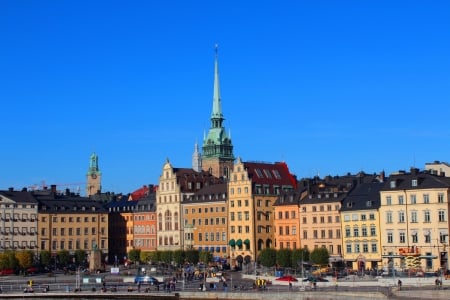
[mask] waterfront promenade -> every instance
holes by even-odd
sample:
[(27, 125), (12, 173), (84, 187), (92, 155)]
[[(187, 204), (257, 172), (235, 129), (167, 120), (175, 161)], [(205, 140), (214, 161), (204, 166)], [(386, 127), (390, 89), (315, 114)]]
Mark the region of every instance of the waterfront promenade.
[[(74, 293), (71, 289), (64, 290), (52, 289), (47, 293), (42, 293), (39, 285), (35, 285), (35, 293), (24, 293), (20, 288), (8, 291), (4, 289), (0, 298), (5, 299), (31, 298), (50, 299), (157, 299), (173, 300), (184, 299), (194, 300), (199, 299), (229, 299), (244, 300), (249, 299), (286, 300), (290, 299), (313, 300), (345, 300), (368, 299), (433, 299), (437, 300), (450, 299), (450, 280), (443, 280), (442, 286), (435, 287), (435, 278), (402, 278), (402, 288), (397, 287), (398, 278), (381, 279), (350, 277), (346, 279), (340, 279), (337, 284), (331, 279), (327, 282), (318, 282), (315, 289), (307, 282), (299, 281), (294, 283), (290, 289), (288, 282), (278, 282), (272, 277), (258, 276), (273, 283), (268, 285), (266, 290), (247, 288), (242, 290), (231, 288), (226, 291), (220, 287), (216, 290), (209, 289), (203, 292), (195, 288), (183, 288), (183, 284), (178, 284), (176, 291), (171, 292), (157, 291), (153, 290), (147, 293), (143, 289), (139, 292), (135, 287), (129, 292), (126, 285), (122, 285), (117, 291), (113, 292), (110, 286), (105, 293), (98, 289), (86, 288)], [(251, 282), (257, 277), (250, 275), (242, 275), (242, 282)], [(122, 278), (127, 282), (131, 278)], [(61, 283), (62, 287), (68, 283)]]

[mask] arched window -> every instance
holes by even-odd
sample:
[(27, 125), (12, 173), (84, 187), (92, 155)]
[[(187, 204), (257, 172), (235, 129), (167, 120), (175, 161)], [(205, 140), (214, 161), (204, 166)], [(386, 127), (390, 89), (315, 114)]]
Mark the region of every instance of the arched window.
[(168, 209), (165, 213), (165, 230), (172, 230), (172, 215), (170, 211)]
[(174, 229), (177, 230), (179, 229), (178, 214), (178, 212), (175, 212), (174, 215)]
[(162, 222), (163, 218), (161, 213), (159, 213), (158, 218), (158, 225), (159, 231), (162, 231), (163, 229)]

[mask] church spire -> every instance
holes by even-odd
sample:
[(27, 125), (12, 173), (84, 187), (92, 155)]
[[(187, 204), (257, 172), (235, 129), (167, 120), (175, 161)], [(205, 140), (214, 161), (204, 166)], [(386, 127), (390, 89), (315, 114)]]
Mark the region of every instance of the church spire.
[(192, 167), (194, 171), (199, 172), (201, 171), (202, 160), (201, 159), (201, 155), (199, 151), (198, 143), (196, 141), (194, 148), (194, 152), (192, 158)]
[(219, 75), (218, 64), (218, 46), (219, 45), (215, 44), (215, 53), (214, 76), (214, 80), (213, 101), (212, 114), (211, 116), (212, 128), (218, 128), (222, 127), (223, 120), (224, 120), (222, 112), (220, 93)]

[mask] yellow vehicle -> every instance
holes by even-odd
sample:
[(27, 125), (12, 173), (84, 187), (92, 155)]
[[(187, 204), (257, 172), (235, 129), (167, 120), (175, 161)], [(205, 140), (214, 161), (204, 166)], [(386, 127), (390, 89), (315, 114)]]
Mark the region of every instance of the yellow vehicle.
[(317, 276), (322, 276), (320, 275), (330, 273), (331, 270), (329, 266), (327, 265), (312, 265), (312, 275)]

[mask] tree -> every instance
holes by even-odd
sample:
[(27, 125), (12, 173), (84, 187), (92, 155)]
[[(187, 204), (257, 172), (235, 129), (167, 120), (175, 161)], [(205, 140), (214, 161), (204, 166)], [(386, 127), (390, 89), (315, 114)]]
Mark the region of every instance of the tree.
[(281, 267), (291, 267), (291, 258), (292, 250), (285, 248), (281, 249), (276, 252), (276, 260), (277, 264)]
[(320, 247), (313, 250), (310, 255), (310, 258), (313, 263), (321, 265), (328, 265), (329, 261), (329, 254), (327, 249), (323, 247)]
[(145, 251), (141, 251), (140, 256), (140, 261), (144, 263), (149, 263), (151, 260), (151, 253), (153, 252)]
[(79, 249), (75, 251), (74, 255), (75, 259), (75, 262), (77, 265), (81, 265), (85, 262), (87, 253), (85, 252), (87, 251)]
[(271, 267), (275, 266), (276, 262), (276, 256), (277, 252), (275, 249), (271, 248), (265, 248), (260, 252), (259, 259), (260, 264), (264, 266), (265, 267)]
[(203, 263), (207, 264), (212, 261), (213, 257), (212, 253), (208, 251), (201, 251), (199, 254), (199, 261), (203, 262)]
[(133, 262), (136, 263), (140, 261), (140, 257), (141, 251), (140, 249), (134, 249), (130, 250), (128, 254), (128, 258)]
[(309, 261), (309, 250), (306, 248), (302, 248), (304, 249), (296, 249), (292, 251), (291, 258), (292, 266), (298, 267), (302, 267), (303, 269), (302, 262), (306, 262)]
[(63, 266), (67, 266), (69, 264), (70, 260), (70, 254), (68, 250), (61, 250), (57, 252), (57, 256), (60, 264)]
[(171, 264), (172, 260), (172, 256), (173, 252), (169, 250), (165, 251), (161, 251), (161, 258), (160, 256), (161, 261), (167, 264)]
[(50, 251), (46, 250), (42, 250), (39, 255), (40, 257), (40, 262), (42, 266), (48, 266), (50, 263), (51, 259), (51, 255)]
[(24, 250), (26, 251), (21, 251), (16, 253), (15, 255), (17, 259), (18, 263), (21, 268), (25, 269), (31, 266), (33, 262), (33, 256), (34, 256), (33, 252), (29, 250)]
[(3, 255), (1, 262), (3, 268), (16, 268), (19, 266), (19, 262), (15, 255), (15, 252), (10, 250), (8, 250), (4, 252)]
[(194, 249), (190, 249), (185, 251), (185, 260), (190, 263), (197, 264), (199, 261), (199, 251)]
[(176, 250), (174, 251), (173, 252), (173, 260), (176, 265), (179, 266), (184, 264), (185, 257), (185, 253), (184, 250)]
[(151, 251), (153, 252), (149, 252), (148, 255), (149, 261), (156, 263), (160, 263), (161, 261), (161, 251)]

